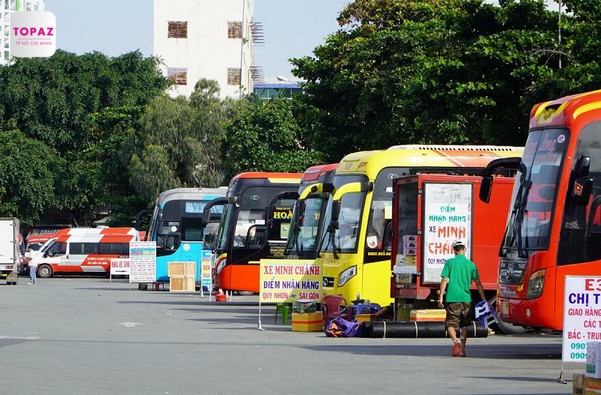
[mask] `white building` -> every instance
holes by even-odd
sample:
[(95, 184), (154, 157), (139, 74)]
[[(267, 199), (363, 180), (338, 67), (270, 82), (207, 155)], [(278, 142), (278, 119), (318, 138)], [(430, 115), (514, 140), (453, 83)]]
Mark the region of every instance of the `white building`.
[(11, 60), (10, 49), (10, 16), (13, 12), (20, 11), (44, 11), (44, 0), (0, 0), (0, 65), (4, 65), (9, 64)]
[(219, 83), (222, 97), (236, 97), (252, 92), (253, 31), (252, 26), (252, 0), (154, 0), (153, 35), (153, 54), (161, 59), (163, 73), (175, 81), (175, 86), (168, 91), (171, 96), (183, 95), (187, 97), (191, 94), (197, 81), (203, 78), (215, 80)]

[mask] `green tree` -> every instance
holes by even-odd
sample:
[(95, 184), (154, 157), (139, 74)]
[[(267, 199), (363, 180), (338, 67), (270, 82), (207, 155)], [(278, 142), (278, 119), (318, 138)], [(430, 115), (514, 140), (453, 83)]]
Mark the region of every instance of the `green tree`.
[(284, 98), (268, 100), (253, 99), (251, 98), (242, 103), (238, 114), (227, 121), (225, 126), (226, 132), (222, 148), (222, 154), (226, 177), (231, 177), (239, 172), (250, 171), (298, 172), (304, 170), (311, 165), (322, 163), (323, 157), (321, 152), (312, 148), (312, 133), (301, 125), (301, 120), (310, 118), (310, 112), (306, 105), (296, 99), (288, 99)]
[(21, 132), (17, 130), (0, 132), (0, 155), (2, 159), (0, 163), (0, 216), (17, 216), (25, 226), (33, 224), (39, 220), (49, 206), (60, 205), (56, 200), (55, 183), (58, 177), (58, 171), (65, 165), (55, 150), (38, 141), (27, 137)]
[(181, 96), (174, 99), (164, 95), (155, 98), (147, 108), (142, 117), (140, 134), (135, 135), (130, 144), (139, 147), (131, 157), (129, 171), (131, 184), (140, 196), (150, 203), (160, 191), (176, 187), (216, 187), (220, 185), (223, 176), (220, 167), (219, 147), (224, 132), (221, 125), (232, 102), (219, 99), (219, 87), (215, 81), (201, 79), (196, 85), (190, 99)]
[(305, 101), (316, 107), (319, 125), (315, 140), (328, 155), (328, 161), (339, 160), (344, 153), (366, 149), (379, 149), (395, 144), (417, 143), (498, 144), (521, 145), (525, 140), (528, 110), (535, 100), (546, 94), (538, 89), (537, 82), (552, 79), (557, 72), (558, 43), (557, 38), (557, 13), (546, 10), (542, 0), (503, 1), (497, 6), (477, 0), (426, 0), (418, 1), (376, 0), (358, 0), (345, 7), (338, 20), (342, 28), (314, 50), (314, 56), (293, 60), (295, 75), (307, 80)]
[[(96, 52), (79, 56), (59, 50), (55, 55), (46, 59), (17, 59), (14, 64), (0, 68), (0, 79), (3, 88), (0, 92), (0, 131), (20, 130), (24, 135), (45, 145), (60, 159), (59, 165), (53, 169), (54, 183), (48, 190), (53, 194), (44, 199), (44, 212), (59, 210), (69, 215), (77, 224), (87, 224), (93, 220), (94, 207), (122, 201), (131, 202), (134, 191), (128, 186), (129, 178), (126, 171), (131, 153), (125, 162), (123, 152), (128, 147), (124, 142), (129, 140), (133, 129), (140, 128), (135, 123), (145, 105), (154, 97), (162, 93), (169, 83), (157, 67), (158, 63), (156, 58), (144, 58), (138, 51), (111, 58)], [(31, 214), (25, 205), (15, 215), (25, 218)]]

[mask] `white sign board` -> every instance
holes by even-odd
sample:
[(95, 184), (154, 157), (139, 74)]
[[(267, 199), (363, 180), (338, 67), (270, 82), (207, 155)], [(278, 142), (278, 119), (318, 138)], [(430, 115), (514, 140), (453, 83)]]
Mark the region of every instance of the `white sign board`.
[(156, 282), (156, 241), (138, 241), (136, 242), (130, 242), (130, 268), (129, 283), (152, 283)]
[(587, 342), (601, 341), (601, 277), (595, 276), (566, 276), (564, 290), (563, 325), (562, 362), (579, 362), (586, 363), (587, 353)]
[(17, 57), (50, 57), (56, 52), (56, 20), (55, 16), (52, 12), (44, 11), (25, 11), (23, 12), (15, 12), (10, 15), (10, 51), (12, 56)]
[(110, 271), (110, 275), (129, 275), (130, 273), (129, 259), (113, 258), (111, 261)]
[(454, 257), (452, 242), (457, 239), (462, 240), (466, 245), (466, 258), (470, 258), (471, 245), (472, 203), (472, 184), (446, 183), (426, 183), (424, 187), (425, 202), (424, 206), (423, 249), (423, 283), (440, 283), (442, 270), (447, 259)]

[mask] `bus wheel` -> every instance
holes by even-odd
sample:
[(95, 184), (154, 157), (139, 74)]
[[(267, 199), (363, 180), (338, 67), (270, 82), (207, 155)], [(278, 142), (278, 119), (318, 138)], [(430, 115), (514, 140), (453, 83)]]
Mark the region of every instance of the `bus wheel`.
[[(499, 320), (499, 321), (492, 325), (502, 333), (509, 335), (521, 335), (527, 332), (527, 328), (522, 326), (516, 325)], [(496, 308), (496, 296), (491, 300), (489, 300), (489, 303), (493, 309)]]
[(508, 323), (501, 321), (498, 322), (494, 324), (502, 333), (509, 335), (521, 335), (525, 333), (526, 333), (527, 329), (525, 327), (511, 324), (512, 323)]
[(37, 272), (37, 276), (41, 278), (48, 278), (52, 276), (53, 272), (51, 267), (47, 265), (41, 265), (40, 267), (39, 265)]

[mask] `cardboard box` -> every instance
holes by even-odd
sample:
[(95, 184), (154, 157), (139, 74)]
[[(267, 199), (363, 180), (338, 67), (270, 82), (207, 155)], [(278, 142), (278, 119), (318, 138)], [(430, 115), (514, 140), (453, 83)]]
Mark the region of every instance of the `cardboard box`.
[(446, 311), (443, 309), (420, 309), (418, 310), (411, 310), (410, 315), (410, 321), (444, 321), (446, 317)]
[(309, 313), (316, 312), (316, 302), (313, 300), (309, 300), (301, 299), (293, 302), (292, 312), (297, 313)]
[(323, 312), (303, 313), (296, 313), (292, 312), (292, 331), (305, 332), (316, 332), (323, 331)]
[(195, 292), (195, 276), (179, 276), (177, 277), (170, 277), (170, 292)]
[(184, 262), (168, 262), (168, 277), (177, 276), (195, 276), (196, 263), (192, 261), (188, 261)]

